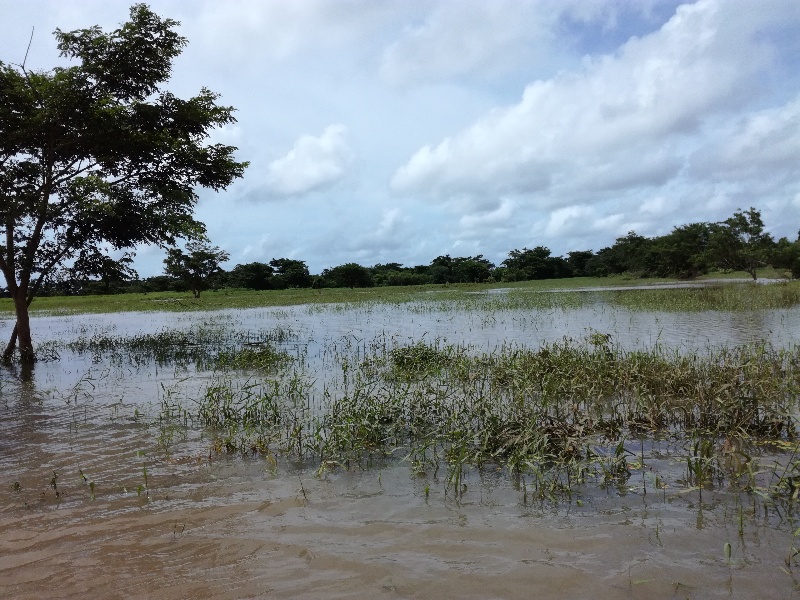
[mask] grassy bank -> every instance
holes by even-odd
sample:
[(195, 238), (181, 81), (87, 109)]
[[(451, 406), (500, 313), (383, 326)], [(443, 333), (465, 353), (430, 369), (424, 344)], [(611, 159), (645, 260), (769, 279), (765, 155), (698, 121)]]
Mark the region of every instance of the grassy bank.
[[(454, 302), (462, 308), (473, 307), (480, 310), (551, 307), (563, 302), (572, 307), (586, 301), (585, 297), (578, 296), (576, 290), (599, 288), (623, 288), (627, 286), (651, 286), (686, 283), (673, 280), (645, 279), (618, 276), (603, 278), (577, 278), (507, 283), (435, 285), (404, 287), (385, 287), (350, 289), (301, 289), (258, 291), (228, 289), (204, 292), (198, 300), (187, 293), (168, 292), (96, 296), (40, 297), (30, 306), (33, 314), (75, 314), (152, 311), (181, 312), (334, 303), (398, 303), (423, 302), (429, 305)], [(633, 309), (650, 310), (731, 310), (762, 308), (784, 308), (800, 304), (800, 282), (795, 281), (770, 285), (749, 285), (734, 274), (730, 274), (731, 284), (714, 283), (703, 289), (671, 288), (613, 292), (604, 292), (610, 302)], [(0, 299), (0, 316), (13, 317), (13, 307), (11, 299)], [(511, 293), (493, 296), (489, 302), (473, 292), (487, 292), (494, 289), (508, 289)], [(559, 294), (561, 301), (531, 292), (574, 292), (570, 294)]]

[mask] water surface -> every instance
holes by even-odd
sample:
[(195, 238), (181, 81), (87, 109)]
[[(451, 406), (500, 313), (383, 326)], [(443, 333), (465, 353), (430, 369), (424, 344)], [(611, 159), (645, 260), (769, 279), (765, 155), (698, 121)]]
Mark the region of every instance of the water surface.
[[(678, 486), (656, 491), (645, 477), (617, 488), (577, 487), (575, 498), (555, 503), (527, 498), (518, 483), (501, 473), (469, 471), (464, 493), (456, 498), (439, 475), (414, 476), (406, 463), (387, 463), (368, 469), (336, 470), (317, 477), (306, 465), (212, 454), (210, 431), (158, 425), (164, 402), (190, 405), (215, 374), (177, 365), (135, 364), (60, 351), (60, 360), (38, 363), (30, 382), (3, 370), (0, 391), (0, 598), (258, 598), (381, 597), (390, 598), (711, 598), (788, 598), (798, 596), (797, 579), (788, 559), (797, 525), (788, 513), (724, 489), (690, 493)], [(307, 306), (187, 314), (155, 313), (33, 317), (35, 340), (74, 340), (82, 336), (154, 333), (166, 328), (217, 326), (249, 332), (292, 331), (283, 348), (299, 357), (308, 377), (318, 383), (338, 377), (331, 348), (365, 348), (377, 338), (396, 345), (425, 340), (462, 344), (481, 352), (509, 343), (533, 347), (570, 338), (581, 340), (593, 332), (610, 333), (614, 344), (624, 349), (662, 347), (683, 351), (764, 341), (785, 347), (800, 339), (800, 311), (677, 313), (630, 312), (607, 305), (598, 293), (596, 301), (574, 309), (483, 311), (423, 302), (401, 305)], [(645, 462), (656, 472), (682, 469), (668, 441), (648, 446)], [(0, 337), (9, 335), (12, 322), (0, 323)], [(731, 543), (730, 563), (723, 551)]]

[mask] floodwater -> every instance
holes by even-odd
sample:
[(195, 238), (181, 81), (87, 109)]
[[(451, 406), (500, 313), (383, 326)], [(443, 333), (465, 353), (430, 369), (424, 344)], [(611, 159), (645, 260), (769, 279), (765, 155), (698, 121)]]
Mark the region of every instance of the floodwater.
[[(466, 488), (458, 498), (435, 475), (415, 476), (406, 464), (384, 464), (368, 470), (334, 471), (320, 477), (304, 465), (211, 454), (208, 431), (159, 427), (158, 410), (165, 400), (189, 403), (213, 375), (179, 367), (108, 361), (60, 350), (60, 360), (39, 363), (29, 381), (6, 369), (0, 378), (0, 598), (656, 598), (788, 598), (800, 596), (791, 547), (800, 545), (793, 535), (798, 526), (786, 511), (725, 490), (687, 492), (677, 486), (658, 491), (633, 476), (623, 488), (578, 488), (574, 499), (556, 503), (533, 501), (502, 473), (470, 471), (465, 478)], [(378, 337), (398, 343), (440, 340), (488, 350), (504, 344), (535, 346), (569, 337), (580, 341), (593, 332), (608, 333), (621, 348), (650, 348), (657, 344), (682, 351), (762, 341), (785, 347), (800, 339), (800, 310), (735, 313), (651, 313), (622, 311), (599, 302), (578, 309), (496, 312), (441, 310), (426, 303), (403, 305), (308, 306), (183, 314), (168, 313), (41, 317), (32, 320), (36, 340), (72, 340), (97, 334), (130, 335), (213, 324), (241, 331), (292, 331), (285, 348), (305, 361), (311, 380), (327, 379), (326, 348), (366, 346)], [(657, 471), (675, 467), (668, 445), (650, 451), (645, 462)], [(8, 334), (13, 322), (0, 322), (0, 340)]]

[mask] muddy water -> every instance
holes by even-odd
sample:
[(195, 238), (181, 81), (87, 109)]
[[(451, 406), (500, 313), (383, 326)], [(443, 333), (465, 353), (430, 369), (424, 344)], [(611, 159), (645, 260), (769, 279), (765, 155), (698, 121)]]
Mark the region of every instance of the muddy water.
[[(556, 505), (531, 499), (501, 474), (469, 472), (459, 499), (432, 473), (417, 478), (404, 463), (318, 476), (299, 464), (209, 455), (209, 434), (193, 427), (158, 426), (159, 404), (165, 400), (189, 402), (211, 374), (151, 365), (113, 364), (63, 352), (60, 361), (37, 365), (32, 381), (21, 383), (12, 372), (3, 371), (0, 390), (0, 598), (361, 598), (710, 598), (787, 598), (799, 596), (795, 574), (785, 566), (797, 525), (782, 511), (724, 491), (687, 492), (677, 486), (659, 491), (633, 478), (621, 489), (577, 488), (575, 498)], [(313, 377), (326, 378), (325, 347), (366, 343), (378, 336), (405, 341), (436, 338), (490, 348), (506, 342), (533, 345), (597, 331), (611, 334), (622, 347), (651, 347), (655, 342), (684, 350), (767, 339), (780, 346), (800, 338), (798, 311), (684, 314), (626, 313), (600, 305), (571, 311), (484, 314), (388, 306), (357, 307), (347, 310), (302, 307), (187, 315), (151, 314), (35, 318), (36, 339), (68, 339), (105, 332), (120, 335), (212, 322), (240, 330), (289, 329)], [(645, 462), (657, 471), (679, 468), (667, 447), (649, 449)], [(731, 543), (731, 561), (725, 559), (724, 544)], [(8, 321), (0, 327), (0, 337), (11, 327)]]

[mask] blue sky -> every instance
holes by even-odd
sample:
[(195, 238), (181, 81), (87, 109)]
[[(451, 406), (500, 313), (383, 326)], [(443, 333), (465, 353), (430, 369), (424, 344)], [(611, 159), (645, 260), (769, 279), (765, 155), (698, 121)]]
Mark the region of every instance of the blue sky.
[[(197, 216), (206, 223), (211, 241), (230, 252), (232, 265), (281, 257), (305, 260), (313, 273), (345, 262), (427, 264), (438, 255), (482, 255), (499, 264), (511, 249), (545, 245), (557, 255), (573, 250), (600, 249), (631, 230), (646, 236), (663, 235), (682, 223), (723, 220), (739, 208), (758, 207), (773, 236), (796, 238), (800, 223), (800, 3), (795, 0), (699, 0), (693, 3), (651, 0), (225, 0), (159, 0), (148, 3), (158, 14), (176, 19), (190, 43), (176, 63), (168, 89), (185, 97), (205, 86), (222, 95), (222, 102), (237, 107), (237, 124), (214, 132), (211, 139), (238, 146), (238, 158), (252, 162), (243, 179), (220, 194), (201, 190)], [(28, 67), (47, 70), (59, 61), (52, 32), (94, 25), (112, 29), (127, 19), (129, 3), (112, 0), (0, 0), (0, 61), (21, 62), (34, 27)], [(142, 277), (161, 273), (163, 254), (157, 248), (140, 248), (136, 265)]]

